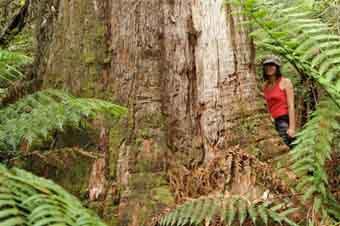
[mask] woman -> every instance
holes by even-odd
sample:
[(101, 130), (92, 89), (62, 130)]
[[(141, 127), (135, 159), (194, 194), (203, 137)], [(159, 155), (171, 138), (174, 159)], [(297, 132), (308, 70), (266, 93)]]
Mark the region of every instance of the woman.
[(295, 120), (294, 97), (294, 93), (293, 86), (290, 80), (282, 76), (280, 70), (280, 61), (277, 57), (273, 56), (274, 57), (269, 57), (263, 61), (263, 75), (265, 80), (264, 89), (264, 96), (266, 100), (268, 109), (271, 115), (275, 122), (275, 127), (282, 139), (283, 139), (284, 143), (288, 145), (290, 149), (293, 147), (292, 142), (294, 140), (295, 132)]

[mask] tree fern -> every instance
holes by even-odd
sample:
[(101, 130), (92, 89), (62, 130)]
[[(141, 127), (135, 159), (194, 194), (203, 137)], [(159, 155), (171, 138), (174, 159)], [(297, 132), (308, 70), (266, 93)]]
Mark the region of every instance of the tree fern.
[[(338, 85), (339, 77), (339, 72), (335, 70), (340, 63), (340, 58), (338, 54), (333, 52), (323, 57), (318, 56), (321, 53), (327, 52), (330, 50), (335, 49), (339, 46), (340, 36), (332, 33), (331, 29), (318, 18), (314, 16), (313, 11), (298, 6), (288, 7), (282, 4), (277, 4), (276, 2), (267, 0), (265, 6), (255, 1), (248, 0), (244, 2), (240, 1), (235, 1), (243, 6), (244, 12), (254, 20), (259, 29), (252, 34), (256, 37), (259, 34), (265, 35), (265, 37), (261, 36), (256, 43), (260, 46), (281, 55), (294, 65), (297, 70), (312, 78), (320, 84), (332, 98), (340, 108), (340, 103), (339, 99), (340, 93), (340, 88)], [(336, 74), (332, 76), (330, 75), (324, 76), (331, 71)], [(331, 80), (326, 78), (337, 78)]]
[[(314, 211), (319, 212), (324, 212), (323, 215), (327, 215), (327, 210), (331, 211), (333, 216), (340, 220), (340, 205), (338, 205), (330, 195), (328, 191), (328, 180), (325, 167), (326, 161), (331, 158), (332, 149), (332, 145), (334, 141), (337, 130), (340, 130), (340, 125), (339, 121), (340, 117), (340, 112), (334, 102), (328, 99), (321, 101), (318, 105), (316, 111), (312, 113), (310, 119), (305, 126), (304, 130), (298, 134), (298, 138), (295, 142), (299, 145), (290, 153), (294, 162), (292, 169), (300, 178), (299, 182), (296, 187), (298, 191), (304, 194), (303, 199), (314, 199)], [(333, 214), (334, 210), (338, 214)]]
[(292, 208), (290, 204), (281, 201), (280, 204), (275, 204), (274, 200), (272, 201), (267, 200), (252, 202), (243, 196), (228, 196), (218, 195), (220, 196), (207, 197), (203, 197), (186, 202), (161, 218), (160, 223), (161, 226), (166, 226), (175, 225), (180, 226), (190, 224), (200, 225), (203, 222), (210, 223), (214, 217), (218, 217), (223, 222), (228, 225), (232, 225), (237, 222), (242, 226), (248, 218), (255, 225), (261, 222), (267, 224), (268, 224), (269, 220), (279, 223), (283, 223), (284, 222), (290, 225), (297, 225), (289, 219), (288, 215), (298, 209)]
[(327, 95), (324, 99), (317, 107), (317, 111), (311, 115), (311, 119), (306, 125), (302, 131), (298, 134), (297, 145), (292, 154), (294, 162), (293, 167), (294, 172), (301, 177), (296, 189), (303, 194), (303, 200), (312, 200), (314, 213), (321, 212), (321, 216), (323, 220), (327, 220), (329, 215), (339, 220), (340, 207), (331, 196), (327, 186), (328, 182), (325, 167), (325, 161), (330, 158), (331, 151), (331, 146), (334, 141), (334, 134), (340, 127), (339, 119), (340, 103), (340, 79), (339, 72), (340, 58), (338, 48), (340, 44), (340, 36), (333, 34), (331, 29), (318, 18), (316, 17), (314, 12), (302, 6), (288, 6), (269, 0), (265, 1), (248, 0), (244, 1), (233, 1), (242, 6), (243, 12), (255, 22), (256, 30), (252, 34), (255, 38), (257, 45), (278, 54), (282, 56), (298, 70), (302, 75), (307, 76), (313, 79), (326, 91)]
[(52, 132), (57, 130), (62, 131), (65, 126), (76, 128), (80, 127), (80, 123), (82, 120), (95, 117), (100, 112), (108, 114), (113, 117), (119, 116), (125, 113), (127, 109), (108, 102), (96, 99), (76, 98), (64, 92), (55, 90), (44, 90), (28, 96), (5, 108), (0, 111), (0, 151), (3, 152), (15, 154), (22, 142), (26, 142), (28, 146), (44, 141), (50, 136)]
[(105, 224), (93, 213), (89, 210), (82, 207), (81, 203), (76, 198), (65, 191), (59, 186), (50, 181), (33, 175), (25, 171), (16, 168), (8, 169), (4, 166), (0, 164), (0, 225), (4, 226), (25, 225), (43, 226), (44, 225), (58, 225), (81, 226), (105, 226)]

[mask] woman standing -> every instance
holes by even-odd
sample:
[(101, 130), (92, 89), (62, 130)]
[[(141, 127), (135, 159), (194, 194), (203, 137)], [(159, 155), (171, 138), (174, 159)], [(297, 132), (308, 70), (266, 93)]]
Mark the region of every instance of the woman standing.
[(275, 127), (282, 139), (283, 139), (284, 143), (288, 145), (290, 149), (293, 147), (292, 142), (294, 140), (295, 132), (295, 120), (294, 97), (294, 92), (292, 83), (289, 79), (282, 76), (280, 69), (280, 61), (278, 57), (273, 56), (269, 57), (263, 61), (263, 75), (265, 80), (264, 89), (264, 96), (267, 104), (268, 110), (275, 122)]

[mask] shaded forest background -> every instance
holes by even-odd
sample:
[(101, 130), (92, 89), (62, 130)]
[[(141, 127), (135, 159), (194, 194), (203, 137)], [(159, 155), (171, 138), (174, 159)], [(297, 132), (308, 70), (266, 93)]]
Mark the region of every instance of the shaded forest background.
[[(26, 207), (33, 215), (21, 214), (32, 221), (50, 218), (51, 222), (40, 225), (50, 225), (54, 215), (35, 216), (33, 210), (48, 199), (47, 195), (61, 195), (68, 203), (76, 203), (71, 216), (92, 216), (92, 212), (79, 212), (82, 205), (91, 209), (108, 225), (137, 225), (204, 224), (221, 225), (223, 217), (216, 213), (216, 209), (228, 210), (224, 219), (231, 224), (269, 223), (275, 225), (279, 218), (284, 224), (317, 225), (336, 225), (340, 218), (339, 119), (340, 94), (339, 65), (340, 24), (337, 16), (340, 6), (338, 1), (243, 1), (187, 1), (179, 0), (163, 1), (145, 0), (141, 1), (53, 0), (1, 0), (0, 5), (0, 123), (0, 152), (2, 161), (8, 168), (1, 169), (2, 185), (6, 191), (17, 188), (12, 194), (27, 199), (27, 193), (18, 191), (22, 187), (46, 195), (34, 205)], [(295, 89), (297, 124), (300, 132), (296, 151), (290, 154), (273, 127), (262, 96), (263, 81), (261, 63), (263, 57), (272, 53), (281, 55), (283, 62), (282, 73), (293, 81)], [(47, 182), (10, 169), (12, 167), (21, 168), (54, 182), (79, 199), (82, 203), (50, 184), (39, 190), (38, 186)], [(1, 221), (10, 220), (13, 214), (4, 214)], [(30, 183), (18, 185), (19, 176)], [(97, 217), (90, 225), (101, 225)], [(314, 39), (313, 45), (307, 46), (308, 38)], [(260, 220), (255, 222), (252, 207)], [(8, 205), (4, 205), (0, 211), (5, 211)], [(69, 223), (64, 225), (81, 225)]]

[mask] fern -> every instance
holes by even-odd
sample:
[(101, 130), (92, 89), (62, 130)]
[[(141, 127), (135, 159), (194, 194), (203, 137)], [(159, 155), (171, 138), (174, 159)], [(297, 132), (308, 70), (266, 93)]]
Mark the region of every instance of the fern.
[(76, 198), (65, 191), (59, 186), (48, 180), (36, 176), (23, 170), (14, 168), (12, 169), (8, 169), (4, 166), (0, 164), (0, 225), (4, 226), (21, 225), (59, 225), (82, 226), (105, 226), (105, 224), (93, 213), (89, 210), (82, 207), (81, 203)]
[(24, 78), (23, 74), (19, 71), (20, 66), (27, 64), (31, 62), (31, 58), (28, 57), (23, 54), (15, 52), (12, 52), (0, 49), (0, 86), (1, 88), (5, 88), (7, 87), (15, 81)]
[(329, 215), (339, 220), (340, 206), (331, 196), (327, 186), (328, 182), (325, 167), (325, 161), (330, 158), (331, 150), (331, 146), (334, 141), (334, 135), (340, 128), (339, 118), (340, 100), (340, 80), (339, 71), (340, 60), (338, 48), (340, 44), (340, 36), (333, 34), (331, 29), (318, 18), (314, 16), (314, 12), (302, 6), (288, 6), (268, 0), (260, 2), (255, 0), (247, 0), (245, 1), (232, 1), (243, 7), (243, 12), (254, 21), (257, 28), (251, 35), (257, 39), (257, 45), (278, 54), (282, 56), (297, 69), (300, 73), (313, 79), (325, 90), (327, 95), (323, 101), (318, 104), (317, 111), (313, 113), (311, 119), (304, 128), (298, 135), (296, 142), (297, 146), (292, 153), (292, 157), (295, 162), (292, 168), (296, 174), (300, 175), (300, 179), (296, 189), (303, 194), (303, 200), (312, 200), (314, 213), (321, 212), (321, 216), (323, 220), (327, 220)]
[[(295, 6), (290, 7), (267, 0), (265, 7), (261, 4), (257, 4), (257, 1), (252, 1), (248, 0), (243, 3), (240, 1), (235, 1), (243, 6), (244, 12), (254, 20), (259, 29), (251, 34), (258, 40), (257, 45), (281, 55), (289, 61), (298, 70), (316, 81), (326, 91), (336, 104), (340, 107), (340, 96), (339, 71), (334, 69), (339, 67), (340, 62), (339, 51), (333, 50), (339, 47), (340, 36), (333, 34), (330, 28), (319, 19), (315, 17), (313, 11), (309, 11), (304, 7)], [(335, 74), (328, 74), (331, 72)]]
[(44, 90), (28, 96), (22, 99), (0, 111), (0, 152), (8, 152), (15, 154), (18, 150), (21, 143), (26, 141), (28, 146), (42, 142), (47, 139), (54, 130), (63, 131), (63, 127), (68, 127), (79, 128), (82, 120), (95, 117), (99, 113), (106, 113), (113, 117), (117, 117), (126, 113), (126, 109), (106, 101), (96, 99), (76, 98), (64, 92), (55, 90)]
[(290, 225), (297, 225), (289, 219), (287, 216), (298, 209), (292, 208), (289, 203), (282, 202), (276, 205), (274, 201), (252, 202), (243, 196), (236, 196), (236, 195), (227, 197), (222, 195), (218, 196), (208, 197), (203, 197), (189, 201), (176, 208), (176, 209), (168, 213), (160, 219), (160, 226), (166, 226), (175, 225), (180, 226), (190, 224), (200, 225), (204, 220), (207, 226), (211, 222), (214, 217), (219, 217), (226, 225), (232, 225), (237, 222), (242, 226), (248, 218), (255, 225), (261, 222), (267, 225), (270, 219), (271, 220), (278, 223), (282, 223), (284, 222)]
[[(340, 125), (339, 120), (340, 116), (340, 112), (334, 102), (326, 98), (319, 103), (315, 112), (313, 112), (310, 119), (302, 132), (298, 134), (297, 147), (290, 153), (294, 162), (292, 169), (300, 178), (299, 182), (296, 187), (298, 191), (304, 194), (303, 198), (304, 200), (313, 199), (314, 203), (313, 209), (317, 212), (323, 212), (323, 215), (327, 215), (327, 211), (332, 212), (331, 215), (340, 220), (340, 206), (336, 204), (336, 203), (328, 191), (328, 180), (325, 165), (327, 160), (331, 159), (332, 148), (337, 130), (340, 131)], [(333, 214), (334, 211), (338, 214)]]

